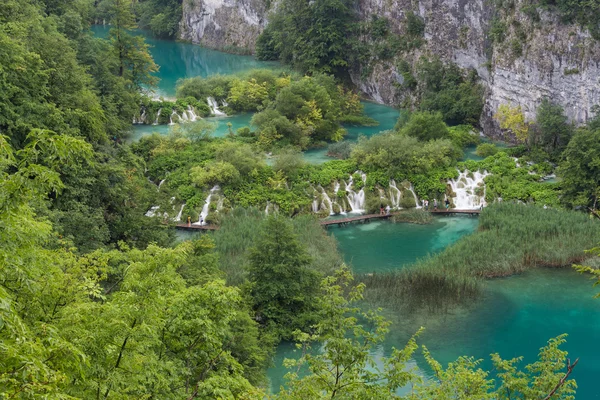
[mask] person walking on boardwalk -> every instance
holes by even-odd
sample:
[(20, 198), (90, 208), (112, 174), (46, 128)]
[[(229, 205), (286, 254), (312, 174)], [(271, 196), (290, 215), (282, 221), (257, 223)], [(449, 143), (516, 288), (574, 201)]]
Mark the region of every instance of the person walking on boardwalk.
[(448, 210), (450, 205), (450, 202), (447, 197), (445, 200), (445, 206), (446, 210)]
[(191, 227), (191, 216), (188, 216), (187, 219), (187, 223), (188, 227)]
[(434, 198), (434, 211), (437, 211), (438, 205), (437, 198)]
[(429, 203), (429, 201), (428, 200), (424, 200), (424, 205), (425, 211), (428, 211)]
[(380, 215), (384, 215), (384, 208), (382, 204), (380, 206)]

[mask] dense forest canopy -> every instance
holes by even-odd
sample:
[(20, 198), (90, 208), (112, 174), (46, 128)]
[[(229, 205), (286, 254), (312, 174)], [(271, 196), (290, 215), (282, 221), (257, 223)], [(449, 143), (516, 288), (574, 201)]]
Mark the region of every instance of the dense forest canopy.
[[(530, 268), (586, 262), (599, 235), (597, 223), (576, 208), (596, 213), (600, 184), (600, 117), (577, 129), (568, 122), (561, 107), (545, 99), (534, 122), (526, 122), (518, 109), (507, 107), (495, 118), (522, 143), (507, 150), (488, 143), (477, 148), (483, 159), (463, 161), (463, 149), (481, 142), (473, 128), (482, 109), (482, 89), (476, 75), (424, 56), (415, 71), (405, 66), (405, 86), (414, 92), (414, 112), (403, 112), (394, 129), (353, 142), (343, 141), (348, 125), (373, 125), (353, 89), (345, 86), (348, 65), (372, 51), (353, 39), (355, 5), (335, 0), (308, 2), (284, 0), (259, 42), (259, 56), (292, 64), (294, 71), (253, 71), (234, 77), (194, 78), (180, 82), (177, 100), (148, 99), (142, 90), (156, 84), (157, 67), (143, 38), (132, 31), (140, 26), (162, 37), (176, 37), (182, 4), (173, 0), (5, 0), (0, 8), (0, 399), (184, 399), (317, 399), (574, 398), (577, 385), (570, 375), (576, 364), (562, 348), (565, 335), (550, 339), (530, 364), (492, 354), (493, 374), (467, 355), (443, 367), (419, 341), (420, 330), (404, 346), (377, 360), (373, 354), (391, 328), (373, 305), (392, 296), (411, 309), (447, 309), (477, 300), (485, 278), (510, 275)], [(414, 210), (419, 200), (452, 198), (446, 181), (477, 171), (488, 171), (480, 196), (491, 203), (500, 198), (516, 204), (492, 205), (482, 211), (480, 230), (458, 244), (393, 276), (361, 276), (357, 281), (317, 217), (331, 214), (314, 201), (328, 199), (331, 213), (341, 213), (351, 190), (363, 191), (365, 212), (375, 212), (387, 205)], [(205, 120), (175, 125), (170, 135), (150, 135), (133, 144), (127, 142), (132, 120), (143, 110), (157, 120), (161, 110), (172, 116), (191, 108), (205, 117), (211, 113), (209, 97), (229, 112), (255, 112), (250, 125), (220, 138), (211, 137), (215, 126)], [(289, 365), (288, 384), (278, 393), (268, 393), (265, 373), (276, 345), (283, 340), (296, 341), (303, 350)], [(218, 197), (205, 222), (220, 226), (218, 231), (175, 244), (171, 211), (197, 220), (208, 195)], [(406, 37), (394, 37), (390, 49), (383, 45), (377, 52), (418, 46), (424, 32), (421, 19), (408, 13)], [(556, 3), (566, 19), (594, 25), (594, 3), (572, 7)], [(326, 144), (338, 159), (314, 166), (305, 162), (301, 150)], [(425, 382), (410, 362), (417, 350), (422, 353), (434, 378)], [(390, 33), (384, 21), (374, 20), (359, 28), (387, 38)], [(96, 39), (89, 29), (92, 22), (110, 23), (109, 37)], [(556, 170), (564, 180), (551, 184), (539, 181)], [(381, 194), (396, 188), (398, 205)], [(411, 393), (398, 394), (410, 384)], [(492, 254), (497, 264), (485, 263)]]

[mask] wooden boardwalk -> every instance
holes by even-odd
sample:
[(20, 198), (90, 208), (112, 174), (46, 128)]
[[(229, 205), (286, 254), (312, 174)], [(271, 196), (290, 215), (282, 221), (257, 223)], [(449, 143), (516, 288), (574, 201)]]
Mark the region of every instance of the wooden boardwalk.
[[(320, 224), (325, 227), (333, 225), (337, 225), (342, 226), (355, 222), (360, 222), (365, 223), (371, 220), (380, 219), (388, 219), (394, 215), (402, 212), (394, 212), (389, 214), (374, 214), (360, 215), (352, 217), (328, 220), (321, 220)], [(448, 215), (459, 214), (476, 215), (480, 214), (481, 210), (470, 210), (450, 209), (448, 210), (444, 209), (440, 209), (436, 211), (432, 210), (427, 211), (432, 214), (437, 215)]]
[(214, 225), (207, 225), (183, 224), (179, 224), (175, 226), (177, 229), (194, 231), (197, 230), (211, 231), (218, 230), (220, 226)]
[[(383, 219), (387, 219), (401, 212), (394, 212), (389, 214), (373, 214), (359, 215), (345, 218), (326, 220), (321, 220), (320, 224), (325, 227), (333, 225), (343, 226), (352, 223), (357, 222), (366, 223), (372, 220)], [(474, 216), (480, 214), (481, 210), (440, 209), (436, 211), (429, 210), (430, 213), (436, 215), (442, 215), (465, 214)], [(193, 231), (199, 230), (202, 231), (213, 231), (219, 229), (218, 225), (211, 225), (179, 224), (175, 226), (177, 229)]]

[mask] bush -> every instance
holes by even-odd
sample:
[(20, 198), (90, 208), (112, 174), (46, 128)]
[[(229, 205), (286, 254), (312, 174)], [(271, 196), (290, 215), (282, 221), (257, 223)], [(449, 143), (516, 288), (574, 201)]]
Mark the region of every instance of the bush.
[(392, 218), (393, 222), (405, 222), (419, 224), (429, 224), (433, 221), (434, 217), (432, 216), (430, 212), (425, 211), (418, 209), (411, 209), (413, 210), (402, 211), (398, 213), (394, 214)]
[(486, 157), (491, 156), (495, 154), (499, 151), (498, 147), (495, 144), (491, 143), (483, 143), (479, 145), (478, 145), (476, 149), (476, 154), (481, 157)]
[(339, 142), (330, 144), (328, 147), (327, 155), (333, 157), (341, 159), (345, 159), (350, 158), (353, 146), (353, 143), (349, 141), (341, 141)]
[(447, 127), (443, 120), (442, 113), (436, 112), (422, 111), (424, 112), (416, 112), (411, 114), (408, 122), (404, 125), (400, 131), (401, 134), (415, 137), (422, 141), (426, 141), (444, 138), (450, 135)]

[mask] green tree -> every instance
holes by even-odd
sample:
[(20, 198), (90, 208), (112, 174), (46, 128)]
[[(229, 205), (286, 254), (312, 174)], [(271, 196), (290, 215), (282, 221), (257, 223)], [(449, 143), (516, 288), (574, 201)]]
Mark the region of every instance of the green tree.
[(590, 131), (586, 129), (582, 129), (575, 133), (573, 137), (562, 154), (562, 160), (559, 166), (559, 172), (562, 179), (563, 194), (561, 200), (566, 204), (570, 206), (577, 206), (590, 207), (596, 210), (600, 193), (600, 129)]
[(442, 113), (434, 112), (422, 111), (424, 112), (416, 112), (411, 114), (409, 119), (400, 131), (401, 134), (414, 137), (422, 141), (426, 141), (444, 138), (450, 135), (447, 127), (443, 120)]
[(566, 147), (573, 133), (572, 125), (569, 124), (563, 109), (560, 105), (552, 103), (548, 98), (544, 98), (537, 110), (535, 125), (533, 131), (536, 137), (532, 142), (538, 143), (546, 149), (550, 153), (559, 153)]
[(269, 217), (262, 225), (262, 233), (249, 253), (248, 276), (253, 307), (258, 321), (263, 325), (271, 327), (280, 333), (283, 338), (289, 338), (294, 329), (308, 329), (314, 320), (318, 287), (319, 274), (310, 267), (311, 259), (294, 234), (289, 224), (281, 217)]

